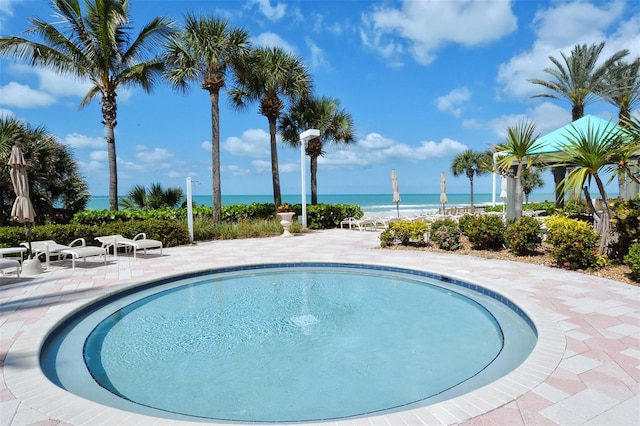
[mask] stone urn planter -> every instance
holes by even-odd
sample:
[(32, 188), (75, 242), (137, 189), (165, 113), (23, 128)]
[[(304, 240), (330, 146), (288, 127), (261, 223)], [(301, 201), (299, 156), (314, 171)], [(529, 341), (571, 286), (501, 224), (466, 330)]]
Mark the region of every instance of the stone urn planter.
[(296, 214), (293, 212), (280, 212), (276, 214), (280, 217), (280, 224), (283, 226), (284, 230), (283, 234), (280, 236), (285, 237), (291, 237), (292, 235), (289, 230), (290, 227), (292, 223), (293, 217)]

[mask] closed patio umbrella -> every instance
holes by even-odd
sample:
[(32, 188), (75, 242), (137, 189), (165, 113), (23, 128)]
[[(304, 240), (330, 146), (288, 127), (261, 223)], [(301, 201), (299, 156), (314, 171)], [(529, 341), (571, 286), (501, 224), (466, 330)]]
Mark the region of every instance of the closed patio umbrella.
[(398, 218), (399, 216), (399, 203), (401, 200), (399, 192), (398, 185), (396, 170), (394, 168), (392, 171), (392, 180), (393, 198), (393, 202), (396, 203)]
[(448, 201), (446, 193), (446, 180), (445, 173), (441, 171), (440, 188), (440, 203), (442, 204), (443, 214), (445, 213), (445, 206)]
[(507, 177), (503, 174), (501, 181), (501, 189), (500, 198), (502, 199), (503, 203), (503, 214), (505, 210), (505, 205), (508, 194), (507, 193)]
[[(27, 173), (27, 166), (22, 151), (18, 146), (13, 145), (8, 164), (11, 168), (10, 175), (16, 198), (12, 206), (11, 217), (20, 223), (24, 223), (26, 228), (25, 232), (29, 246), (29, 251), (31, 256), (31, 238), (30, 233), (35, 217), (35, 212), (29, 197), (29, 187)], [(29, 275), (29, 270), (25, 271), (28, 261), (23, 262), (23, 275)], [(41, 272), (41, 267), (34, 265), (35, 269), (31, 271), (34, 274)]]

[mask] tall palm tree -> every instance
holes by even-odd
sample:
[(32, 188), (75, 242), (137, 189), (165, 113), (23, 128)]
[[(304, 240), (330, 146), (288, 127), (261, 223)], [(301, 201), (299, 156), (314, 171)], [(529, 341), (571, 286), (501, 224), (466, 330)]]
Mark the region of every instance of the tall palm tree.
[(536, 167), (526, 168), (522, 171), (521, 180), (526, 205), (529, 203), (529, 198), (530, 194), (534, 189), (544, 187), (544, 181), (542, 178), (540, 169)]
[[(572, 122), (584, 117), (585, 106), (597, 99), (596, 95), (602, 86), (602, 81), (608, 69), (617, 61), (628, 55), (629, 51), (625, 50), (617, 52), (599, 66), (597, 66), (599, 56), (606, 44), (602, 42), (597, 45), (575, 45), (568, 57), (561, 52), (562, 62), (552, 56), (548, 56), (554, 67), (545, 68), (544, 72), (552, 76), (552, 80), (531, 79), (527, 81), (541, 86), (551, 91), (537, 94), (532, 97), (543, 97), (569, 101), (572, 107)], [(560, 208), (564, 207), (564, 190), (560, 185), (566, 173), (566, 168), (558, 166), (553, 169), (554, 181), (556, 185), (556, 206)]]
[(220, 135), (219, 112), (219, 90), (225, 86), (228, 71), (239, 61), (247, 55), (250, 49), (248, 32), (243, 29), (230, 27), (227, 21), (217, 18), (186, 15), (184, 29), (173, 37), (167, 48), (167, 54), (166, 58), (167, 66), (166, 75), (175, 88), (182, 92), (186, 92), (189, 87), (188, 83), (194, 81), (201, 82), (202, 89), (208, 91), (211, 103), (212, 180), (213, 196), (213, 222), (220, 222), (221, 218)]
[(611, 237), (611, 213), (604, 183), (600, 175), (601, 171), (610, 172), (615, 176), (617, 165), (613, 163), (620, 149), (619, 139), (622, 135), (615, 128), (613, 124), (598, 127), (588, 126), (586, 130), (571, 126), (566, 137), (566, 142), (563, 146), (561, 151), (553, 155), (552, 159), (560, 165), (572, 168), (564, 180), (567, 190), (575, 194), (581, 192), (587, 180), (594, 179), (603, 202), (603, 211), (598, 220), (598, 230), (601, 238), (598, 252), (603, 253), (607, 247)]
[(489, 162), (487, 157), (488, 153), (484, 152), (476, 152), (470, 149), (469, 149), (455, 156), (451, 166), (453, 176), (466, 175), (470, 182), (470, 204), (471, 212), (474, 213), (474, 176), (484, 174), (489, 171), (486, 166)]
[(110, 178), (109, 183), (109, 204), (111, 210), (118, 210), (116, 153), (114, 128), (117, 124), (117, 90), (122, 87), (139, 87), (149, 93), (164, 67), (162, 60), (151, 53), (159, 46), (172, 31), (172, 20), (162, 17), (157, 17), (143, 27), (139, 34), (133, 38), (130, 33), (129, 0), (84, 0), (85, 17), (79, 0), (51, 0), (56, 22), (48, 23), (38, 18), (31, 19), (32, 28), (28, 29), (27, 33), (38, 35), (44, 42), (37, 42), (14, 36), (0, 38), (0, 54), (29, 62), (33, 66), (42, 66), (61, 74), (88, 80), (93, 84), (80, 103), (81, 109), (99, 95), (108, 153)]
[(317, 204), (317, 171), (318, 157), (325, 154), (324, 148), (328, 144), (349, 144), (355, 141), (353, 117), (340, 107), (340, 100), (322, 96), (321, 98), (313, 97), (303, 98), (291, 105), (288, 112), (281, 117), (279, 129), (282, 138), (285, 143), (295, 148), (300, 148), (299, 134), (310, 128), (319, 129), (320, 136), (309, 141), (305, 149), (306, 154), (310, 157), (311, 195), (311, 205)]
[[(604, 76), (599, 94), (607, 102), (618, 107), (618, 126), (626, 127), (628, 122), (631, 117), (631, 111), (635, 109), (640, 103), (640, 57), (630, 64), (620, 61), (615, 62), (607, 71)], [(618, 181), (619, 195), (623, 196), (626, 184), (624, 173), (620, 173)], [(623, 159), (619, 158), (618, 163), (623, 164)]]
[(260, 101), (259, 113), (267, 117), (269, 125), (274, 201), (276, 208), (282, 203), (279, 175), (276, 136), (276, 125), (282, 111), (286, 106), (286, 102), (293, 103), (301, 98), (309, 96), (312, 86), (312, 78), (307, 68), (297, 56), (285, 52), (281, 47), (264, 47), (254, 50), (249, 59), (238, 68), (234, 87), (230, 90), (231, 102), (237, 108), (246, 108), (251, 102)]
[(516, 221), (520, 219), (522, 215), (523, 194), (522, 177), (523, 170), (530, 167), (536, 163), (536, 155), (533, 153), (541, 146), (537, 142), (539, 135), (535, 134), (536, 127), (534, 122), (527, 121), (523, 121), (508, 128), (506, 141), (497, 147), (497, 152), (502, 153), (497, 163), (504, 169), (511, 169), (516, 162), (516, 173), (514, 178), (516, 186), (515, 195), (515, 215)]

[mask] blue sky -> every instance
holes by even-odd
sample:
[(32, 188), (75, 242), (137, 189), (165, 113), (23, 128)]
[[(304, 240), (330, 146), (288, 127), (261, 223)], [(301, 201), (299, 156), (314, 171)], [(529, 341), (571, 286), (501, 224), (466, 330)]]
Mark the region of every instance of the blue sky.
[[(353, 116), (357, 137), (351, 146), (328, 146), (326, 157), (319, 159), (318, 188), (321, 201), (322, 194), (381, 193), (391, 192), (391, 169), (397, 170), (401, 193), (438, 193), (440, 172), (446, 172), (448, 193), (468, 193), (468, 178), (451, 176), (450, 167), (454, 155), (468, 148), (479, 151), (503, 140), (507, 127), (525, 118), (535, 121), (542, 135), (571, 122), (569, 103), (530, 96), (542, 91), (526, 79), (548, 78), (543, 69), (552, 65), (548, 57), (569, 54), (575, 44), (606, 42), (602, 59), (621, 49), (630, 49), (629, 60), (640, 55), (640, 3), (633, 1), (542, 1), (454, 0), (450, 1), (328, 0), (281, 1), (273, 0), (210, 1), (130, 0), (133, 24), (139, 26), (159, 15), (171, 16), (179, 23), (186, 12), (224, 17), (234, 26), (247, 28), (255, 45), (277, 45), (301, 57), (313, 74), (315, 95), (339, 98), (342, 107)], [(159, 182), (165, 187), (184, 187), (187, 175), (194, 179), (194, 195), (211, 194), (210, 105), (208, 93), (195, 84), (186, 95), (176, 93), (166, 84), (160, 84), (150, 96), (134, 89), (119, 92), (116, 143), (118, 161), (119, 195), (125, 195), (135, 185)], [(78, 106), (88, 86), (27, 65), (0, 59), (0, 114), (11, 115), (47, 130), (71, 147), (93, 195), (108, 195), (108, 168), (99, 101), (79, 111)], [(227, 93), (221, 93), (220, 111), (222, 195), (272, 194), (267, 120), (254, 105), (240, 112), (229, 107)], [(37, 0), (3, 0), (0, 4), (0, 35), (22, 35), (32, 16), (54, 21), (48, 2)], [(294, 149), (278, 146), (282, 194), (300, 194), (300, 153)], [(586, 113), (616, 120), (617, 109), (599, 100), (586, 107)], [(491, 176), (476, 177), (476, 193), (491, 193)], [(546, 187), (539, 192), (553, 193), (551, 172), (545, 172)]]

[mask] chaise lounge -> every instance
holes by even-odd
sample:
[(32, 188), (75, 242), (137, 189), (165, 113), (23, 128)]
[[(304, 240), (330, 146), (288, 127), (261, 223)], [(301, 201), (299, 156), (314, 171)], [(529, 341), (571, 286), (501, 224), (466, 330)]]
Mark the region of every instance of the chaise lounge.
[(137, 251), (142, 249), (145, 256), (147, 249), (159, 249), (162, 256), (163, 243), (159, 240), (147, 239), (145, 233), (139, 233), (132, 239), (126, 238), (121, 235), (100, 236), (95, 238), (97, 240), (108, 250), (113, 247), (114, 256), (117, 256), (117, 252), (118, 248), (124, 247), (126, 250), (133, 249), (134, 259), (137, 257)]
[[(31, 249), (36, 257), (44, 254), (47, 268), (50, 266), (50, 257), (55, 256), (63, 259), (71, 255), (72, 265), (72, 269), (75, 270), (75, 259), (82, 259), (86, 262), (86, 257), (102, 256), (106, 265), (107, 250), (103, 247), (93, 246), (87, 246), (85, 238), (77, 238), (68, 245), (59, 244), (53, 240), (31, 241)], [(26, 247), (29, 247), (29, 243), (25, 242), (21, 244)]]
[(0, 270), (4, 275), (4, 270), (6, 269), (15, 268), (15, 271), (18, 278), (20, 277), (21, 267), (21, 265), (19, 261), (14, 259), (6, 259), (0, 258)]

